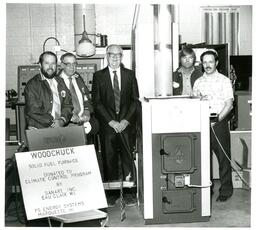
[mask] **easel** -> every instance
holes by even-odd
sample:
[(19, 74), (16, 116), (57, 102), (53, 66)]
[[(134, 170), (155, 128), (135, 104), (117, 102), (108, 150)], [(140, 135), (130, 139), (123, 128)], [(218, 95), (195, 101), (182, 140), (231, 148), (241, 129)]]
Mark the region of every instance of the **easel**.
[(101, 227), (105, 227), (108, 221), (108, 217), (107, 213), (104, 212), (99, 210), (89, 210), (91, 211), (87, 211), (69, 214), (56, 216), (52, 216), (47, 218), (48, 219), (49, 227), (52, 227), (51, 219), (54, 220), (59, 221), (60, 223), (60, 227), (63, 227), (65, 223), (66, 224), (73, 223), (85, 221), (95, 220), (99, 220)]

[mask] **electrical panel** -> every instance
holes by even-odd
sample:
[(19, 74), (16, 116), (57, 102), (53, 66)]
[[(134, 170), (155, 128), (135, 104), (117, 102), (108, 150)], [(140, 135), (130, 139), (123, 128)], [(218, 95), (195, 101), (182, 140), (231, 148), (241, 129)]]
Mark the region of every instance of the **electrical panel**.
[(18, 98), (19, 102), (23, 102), (25, 101), (24, 96), (24, 90), (26, 85), (29, 80), (39, 73), (40, 67), (39, 65), (27, 65), (25, 66), (18, 66)]
[(91, 92), (92, 88), (92, 83), (93, 77), (94, 71), (95, 73), (97, 69), (95, 68), (97, 67), (96, 64), (77, 64), (76, 69), (76, 70), (80, 75), (83, 79), (90, 92)]

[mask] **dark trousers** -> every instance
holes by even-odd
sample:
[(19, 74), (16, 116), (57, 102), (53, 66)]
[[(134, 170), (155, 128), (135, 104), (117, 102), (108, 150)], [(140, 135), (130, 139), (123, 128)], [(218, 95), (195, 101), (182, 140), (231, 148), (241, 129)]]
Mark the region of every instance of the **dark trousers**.
[[(100, 132), (100, 139), (101, 143), (104, 174), (104, 181), (119, 180), (121, 174), (123, 181), (130, 174), (133, 181), (136, 179), (135, 167), (132, 155), (130, 132), (129, 127), (121, 133), (117, 133), (109, 128), (107, 132)], [(119, 168), (123, 169), (120, 174), (119, 169)], [(121, 164), (119, 164), (119, 158)]]
[[(213, 150), (217, 158), (219, 165), (219, 171), (220, 181), (221, 185), (219, 190), (219, 194), (225, 196), (231, 196), (233, 192), (232, 176), (231, 171), (231, 166), (229, 161), (225, 155), (214, 134), (212, 130), (212, 128), (210, 133), (211, 139), (211, 152)], [(230, 141), (230, 134), (228, 125), (228, 121), (224, 119), (223, 121), (215, 123), (214, 127), (213, 128), (216, 135), (218, 139), (226, 153), (226, 154), (231, 160)]]

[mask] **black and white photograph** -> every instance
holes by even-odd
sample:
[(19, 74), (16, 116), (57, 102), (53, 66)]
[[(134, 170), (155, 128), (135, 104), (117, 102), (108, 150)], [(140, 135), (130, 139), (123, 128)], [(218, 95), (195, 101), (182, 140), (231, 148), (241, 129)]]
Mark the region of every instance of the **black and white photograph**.
[(4, 81), (1, 86), (2, 131), (1, 135), (2, 157), (1, 228), (44, 227), (69, 227), (73, 229), (84, 227), (128, 227), (145, 228), (177, 227), (246, 228), (256, 226), (253, 213), (255, 209), (255, 169), (255, 118), (253, 106), (255, 102), (255, 49), (255, 4), (252, 0), (238, 1), (109, 1), (86, 0), (56, 1), (19, 1), (3, 0), (1, 4), (1, 71)]

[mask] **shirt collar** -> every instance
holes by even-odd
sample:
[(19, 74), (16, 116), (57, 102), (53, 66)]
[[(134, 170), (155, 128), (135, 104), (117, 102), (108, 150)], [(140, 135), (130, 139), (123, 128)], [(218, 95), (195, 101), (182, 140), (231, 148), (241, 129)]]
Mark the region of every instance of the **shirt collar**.
[(40, 69), (40, 71), (41, 81), (48, 80), (55, 79), (56, 75), (52, 78), (50, 79), (46, 78), (42, 73)]
[[(183, 66), (182, 68), (181, 66), (178, 70), (178, 72), (179, 72), (183, 74), (184, 72)], [(190, 76), (192, 74), (195, 69), (194, 67), (193, 67), (190, 73)]]
[(112, 67), (108, 66), (110, 74), (111, 72), (112, 74), (114, 70), (115, 71), (118, 73), (120, 72), (120, 67), (116, 69), (110, 68)]
[[(64, 79), (68, 79), (71, 77), (67, 75), (66, 74), (66, 73), (62, 70), (60, 74), (60, 76)], [(77, 78), (79, 76), (77, 75), (79, 74), (75, 73), (71, 76), (72, 80), (73, 78)]]
[(44, 81), (42, 80), (47, 80), (47, 78), (43, 75), (41, 71), (40, 72), (41, 80)]
[(219, 74), (218, 70), (216, 69), (214, 73), (209, 75), (205, 72), (204, 72), (203, 76), (208, 77), (217, 77)]

